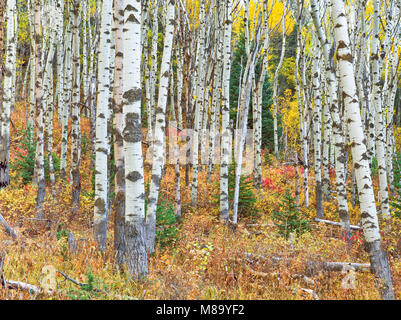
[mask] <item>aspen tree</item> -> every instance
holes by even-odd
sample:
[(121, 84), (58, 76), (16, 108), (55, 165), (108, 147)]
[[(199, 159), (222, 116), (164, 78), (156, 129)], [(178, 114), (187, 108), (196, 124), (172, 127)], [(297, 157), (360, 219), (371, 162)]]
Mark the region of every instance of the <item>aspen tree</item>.
[(314, 136), (314, 159), (315, 181), (316, 206), (317, 216), (319, 218), (324, 218), (323, 205), (322, 178), (321, 171), (321, 108), (320, 73), (320, 45), (321, 44), (317, 43), (315, 48), (313, 70), (313, 85), (314, 107), (313, 125), (314, 131), (313, 138)]
[(383, 119), (383, 113), (381, 85), (381, 68), (379, 59), (380, 59), (379, 55), (386, 53), (384, 52), (380, 53), (379, 33), (380, 31), (379, 13), (380, 9), (380, 1), (376, 0), (373, 0), (373, 30), (371, 46), (372, 46), (371, 52), (372, 72), (372, 90), (373, 102), (375, 109), (375, 123), (376, 145), (380, 192), (380, 198), (381, 208), (383, 216), (387, 218), (390, 216), (389, 207), (387, 176), (386, 166), (385, 143), (385, 133)]
[(230, 78), (231, 70), (231, 44), (232, 22), (232, 0), (224, 0), (224, 29), (223, 52), (223, 76), (222, 85), (223, 83), (221, 114), (222, 114), (221, 127), (221, 154), (220, 177), (220, 217), (224, 220), (228, 222), (229, 218), (228, 185), (228, 168), (231, 152), (230, 148), (231, 132), (229, 125), (230, 119), (229, 107), (230, 103), (229, 98)]
[(159, 0), (155, 0), (152, 4), (151, 8), (152, 12), (152, 39), (151, 58), (150, 81), (150, 89), (151, 93), (150, 98), (150, 104), (148, 104), (148, 140), (153, 146), (154, 117), (155, 115), (156, 97), (156, 85), (157, 79), (158, 61), (157, 57), (158, 45), (159, 23), (158, 18), (159, 4)]
[(205, 107), (203, 99), (204, 95), (205, 65), (205, 46), (206, 48), (205, 40), (206, 36), (205, 5), (202, 0), (199, 4), (199, 17), (198, 17), (200, 26), (197, 46), (196, 59), (195, 65), (196, 69), (196, 76), (195, 91), (194, 104), (195, 106), (193, 138), (192, 153), (192, 167), (193, 171), (192, 180), (192, 205), (197, 206), (197, 196), (198, 182), (199, 162), (198, 158), (199, 152), (199, 139), (202, 123), (203, 108)]
[(78, 210), (79, 206), (81, 187), (80, 165), (81, 157), (81, 149), (80, 106), (80, 45), (79, 26), (80, 16), (79, 18), (80, 10), (80, 2), (76, 0), (72, 2), (73, 33), (72, 56), (73, 67), (72, 88), (72, 99), (71, 104), (72, 108), (71, 113), (72, 122), (71, 139), (71, 172), (70, 170), (72, 181), (72, 200), (73, 210)]
[(54, 100), (53, 85), (53, 63), (56, 51), (56, 33), (58, 29), (57, 22), (53, 20), (57, 18), (55, 6), (55, 3), (49, 2), (47, 10), (48, 15), (44, 25), (44, 30), (47, 34), (48, 38), (48, 42), (47, 44), (48, 50), (44, 68), (43, 85), (43, 100), (45, 116), (45, 122), (47, 134), (47, 139), (46, 144), (48, 155), (49, 174), (50, 178), (52, 195), (55, 196), (55, 176), (53, 160), (53, 104)]
[(56, 17), (57, 24), (56, 28), (57, 48), (57, 79), (56, 96), (57, 94), (58, 113), (59, 121), (62, 122), (62, 118), (64, 105), (64, 97), (63, 93), (64, 85), (64, 61), (65, 57), (64, 40), (65, 35), (64, 30), (64, 0), (57, 0), (57, 19)]
[(145, 208), (144, 171), (143, 165), (142, 146), (141, 107), (141, 83), (140, 64), (142, 55), (141, 40), (141, 2), (134, 0), (124, 0), (124, 9), (123, 46), (123, 106), (124, 124), (123, 137), (126, 191), (125, 196), (125, 224), (124, 229), (125, 251), (125, 259), (129, 275), (134, 278), (145, 276), (148, 272), (146, 241)]
[(284, 61), (286, 46), (286, 26), (285, 19), (286, 11), (287, 10), (283, 9), (282, 24), (282, 45), (279, 63), (278, 64), (274, 75), (273, 86), (273, 97), (274, 109), (273, 113), (274, 125), (274, 151), (277, 161), (279, 161), (278, 140), (278, 126), (277, 122), (278, 102), (278, 77)]
[(350, 43), (346, 18), (343, 0), (335, 0), (331, 2), (331, 18), (333, 22), (335, 35), (340, 81), (343, 92), (346, 120), (348, 124), (351, 147), (358, 189), (361, 211), (362, 226), (365, 240), (365, 247), (369, 255), (372, 274), (375, 274), (379, 281), (378, 286), (383, 299), (394, 299), (394, 292), (389, 265), (388, 257), (382, 248), (380, 232), (378, 221), (372, 182), (368, 160), (366, 154), (366, 141), (364, 137), (360, 113), (358, 96), (356, 92), (356, 88), (353, 64), (353, 57), (350, 50)]
[(125, 221), (125, 187), (124, 164), (123, 133), (124, 125), (123, 102), (123, 57), (124, 53), (123, 42), (124, 12), (124, 0), (114, 0), (114, 21), (115, 47), (116, 57), (115, 55), (114, 86), (113, 98), (114, 106), (114, 116), (113, 120), (114, 138), (115, 177), (115, 196), (113, 205), (114, 217), (114, 248), (117, 258), (117, 263), (121, 266), (123, 261), (125, 252), (124, 227)]
[(349, 214), (346, 190), (345, 185), (345, 176), (344, 176), (346, 160), (344, 156), (345, 152), (344, 152), (343, 129), (340, 117), (338, 105), (338, 84), (332, 58), (330, 55), (331, 47), (321, 24), (319, 14), (319, 8), (317, 5), (316, 0), (311, 0), (311, 13), (318, 38), (320, 42), (323, 53), (328, 93), (326, 102), (329, 107), (332, 125), (332, 133), (330, 144), (330, 157), (335, 153), (336, 190), (337, 194), (337, 200), (339, 215), (345, 229), (349, 231)]
[(254, 77), (255, 67), (257, 54), (259, 49), (261, 33), (260, 23), (261, 19), (261, 15), (259, 15), (258, 24), (255, 30), (255, 42), (252, 54), (250, 53), (246, 68), (244, 73), (246, 77), (244, 77), (245, 81), (243, 84), (241, 95), (240, 118), (239, 125), (240, 135), (238, 139), (236, 155), (235, 163), (236, 161), (235, 182), (234, 196), (233, 205), (233, 213), (232, 222), (237, 225), (238, 215), (238, 206), (239, 196), (240, 180), (243, 162), (243, 151), (246, 137), (249, 108), (249, 106), (251, 95), (252, 81)]
[(99, 66), (98, 71), (98, 91), (96, 113), (96, 133), (95, 192), (94, 221), (94, 236), (98, 243), (100, 251), (104, 251), (106, 248), (108, 211), (108, 156), (109, 152), (108, 129), (109, 108), (110, 72), (110, 60), (111, 48), (110, 48), (112, 28), (112, 1), (108, 1), (102, 3), (101, 16), (101, 32), (98, 55)]
[(36, 54), (35, 59), (35, 102), (37, 130), (36, 156), (35, 160), (36, 178), (38, 189), (36, 201), (36, 207), (38, 214), (38, 218), (43, 218), (43, 203), (45, 195), (45, 186), (44, 163), (44, 111), (43, 92), (42, 81), (43, 77), (42, 64), (41, 18), (40, 5), (40, 1), (36, 0), (34, 3), (34, 22)]
[(216, 156), (216, 147), (218, 135), (217, 135), (219, 128), (217, 124), (219, 115), (218, 112), (218, 106), (220, 105), (221, 97), (221, 80), (223, 63), (222, 62), (222, 36), (223, 34), (222, 29), (222, 25), (221, 10), (217, 7), (215, 1), (214, 6), (214, 19), (215, 17), (214, 26), (215, 24), (214, 33), (215, 43), (214, 47), (215, 65), (213, 77), (213, 81), (211, 109), (210, 135), (209, 146), (209, 155), (207, 177), (209, 183), (211, 180), (211, 176), (214, 165), (214, 161)]
[(16, 27), (15, 23), (16, 11), (16, 0), (7, 1), (6, 13), (7, 29), (6, 56), (4, 66), (5, 70), (4, 74), (3, 97), (3, 104), (1, 110), (1, 122), (0, 135), (1, 139), (0, 141), (1, 145), (0, 154), (0, 189), (8, 186), (10, 178), (9, 175), (9, 163), (10, 141), (10, 115), (12, 100), (14, 83), (13, 82), (13, 75), (16, 71), (15, 69), (17, 56), (16, 47)]
[(66, 28), (65, 47), (64, 45), (65, 53), (63, 83), (64, 88), (63, 102), (63, 106), (60, 111), (62, 112), (62, 129), (61, 146), (60, 169), (60, 178), (66, 182), (67, 180), (67, 173), (68, 139), (68, 125), (70, 114), (71, 89), (72, 77), (72, 50), (71, 52), (72, 44), (72, 25), (71, 20), (67, 24)]
[[(271, 1), (269, 10), (269, 2), (265, 0), (263, 2), (263, 11), (264, 15), (263, 30), (264, 38), (262, 50), (260, 54), (260, 57), (262, 61), (261, 69), (259, 77), (254, 89), (255, 93), (254, 110), (254, 121), (253, 126), (254, 138), (255, 152), (254, 173), (256, 184), (260, 187), (262, 187), (262, 159), (261, 155), (262, 143), (262, 111), (263, 93), (264, 83), (265, 83), (268, 65), (268, 51), (270, 40), (269, 19), (276, 1)], [(283, 10), (283, 17), (285, 14), (285, 10)], [(285, 30), (285, 21), (283, 25)], [(285, 38), (283, 38), (284, 44), (285, 42)]]
[(82, 45), (83, 43), (82, 50), (82, 57), (83, 55), (82, 64), (82, 72), (83, 94), (83, 101), (85, 105), (85, 114), (87, 117), (89, 110), (88, 104), (89, 94), (90, 79), (89, 74), (88, 63), (89, 45), (88, 36), (90, 32), (90, 24), (88, 14), (91, 10), (87, 8), (91, 6), (89, 0), (83, 0), (81, 6), (82, 14)]
[(150, 253), (154, 252), (155, 239), (156, 215), (160, 184), (162, 179), (162, 171), (165, 165), (165, 150), (166, 146), (165, 129), (165, 121), (170, 69), (174, 31), (175, 7), (175, 0), (169, 0), (168, 7), (168, 11), (166, 21), (166, 27), (162, 60), (160, 72), (160, 76), (158, 98), (156, 113), (156, 118), (154, 132), (152, 168), (151, 180), (146, 218), (147, 232), (147, 248)]

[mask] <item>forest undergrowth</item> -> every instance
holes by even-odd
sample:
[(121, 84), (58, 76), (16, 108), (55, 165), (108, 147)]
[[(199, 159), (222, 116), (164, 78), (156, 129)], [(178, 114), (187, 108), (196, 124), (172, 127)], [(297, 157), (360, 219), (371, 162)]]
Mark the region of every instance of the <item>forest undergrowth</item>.
[[(109, 215), (107, 251), (103, 253), (98, 251), (92, 235), (92, 226), (94, 201), (92, 193), (90, 147), (82, 145), (89, 151), (82, 153), (81, 173), (82, 177), (82, 191), (79, 211), (74, 213), (71, 209), (71, 194), (69, 186), (57, 185), (54, 199), (51, 192), (46, 192), (43, 220), (37, 220), (35, 209), (36, 186), (29, 184), (22, 184), (19, 171), (11, 170), (11, 185), (0, 191), (0, 209), (4, 217), (19, 235), (15, 242), (5, 233), (0, 233), (0, 252), (4, 252), (5, 258), (3, 272), (5, 279), (28, 283), (37, 287), (53, 287), (53, 292), (35, 292), (24, 290), (0, 290), (0, 299), (218, 299), (307, 299), (343, 299), (347, 300), (364, 299), (380, 299), (374, 277), (367, 269), (361, 272), (347, 271), (327, 271), (320, 267), (327, 262), (348, 262), (366, 264), (369, 259), (363, 247), (363, 237), (354, 231), (351, 245), (346, 241), (339, 227), (315, 223), (314, 190), (310, 194), (310, 208), (303, 207), (302, 191), (300, 200), (302, 213), (295, 214), (291, 221), (296, 232), (282, 233), (278, 222), (286, 213), (284, 194), (295, 202), (295, 166), (279, 166), (275, 161), (265, 161), (263, 168), (263, 190), (251, 189), (255, 200), (253, 204), (256, 214), (239, 213), (239, 223), (236, 228), (219, 221), (217, 197), (218, 171), (212, 175), (211, 182), (207, 182), (206, 169), (199, 173), (198, 208), (191, 207), (191, 188), (181, 179), (182, 201), (182, 219), (170, 221), (170, 225), (159, 225), (156, 252), (149, 257), (149, 276), (138, 281), (130, 281), (125, 270), (116, 269), (113, 246), (113, 215)], [(388, 251), (396, 298), (401, 299), (401, 219), (395, 213), (382, 229), (383, 244)], [(23, 137), (17, 135), (25, 126), (24, 108), (20, 104), (12, 114), (11, 149), (11, 164), (24, 156), (24, 151), (20, 150)], [(168, 166), (161, 186), (164, 216), (169, 218), (174, 207), (174, 168)], [(335, 197), (324, 201), (325, 220), (339, 221), (336, 211)], [(44, 284), (44, 267), (55, 272), (56, 283)], [(351, 224), (357, 225), (359, 221), (359, 208), (350, 204)], [(57, 149), (60, 145), (60, 126), (55, 117), (54, 144)], [(89, 120), (82, 117), (82, 134), (89, 138)], [(308, 227), (299, 232), (300, 218), (307, 222)], [(182, 178), (186, 173), (182, 167)]]

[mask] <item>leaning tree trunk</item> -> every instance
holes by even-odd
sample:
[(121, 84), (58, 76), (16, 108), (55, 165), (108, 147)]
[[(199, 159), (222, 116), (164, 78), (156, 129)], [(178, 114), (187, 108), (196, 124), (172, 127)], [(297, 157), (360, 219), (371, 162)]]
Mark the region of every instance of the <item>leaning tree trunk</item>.
[(162, 179), (162, 173), (165, 163), (165, 150), (166, 146), (165, 133), (165, 119), (169, 80), (173, 38), (174, 33), (175, 4), (174, 0), (169, 0), (164, 43), (163, 55), (160, 73), (160, 79), (158, 97), (158, 102), (156, 112), (156, 117), (153, 148), (153, 157), (151, 181), (147, 211), (146, 221), (147, 229), (147, 248), (150, 253), (154, 252), (155, 240), (157, 203), (158, 201), (160, 184)]
[(389, 206), (387, 176), (386, 165), (385, 142), (386, 141), (385, 134), (385, 129), (383, 121), (383, 108), (381, 86), (381, 70), (379, 60), (379, 54), (385, 54), (384, 52), (380, 52), (379, 48), (380, 44), (379, 34), (380, 30), (380, 16), (379, 18), (380, 10), (380, 2), (377, 0), (373, 0), (373, 10), (374, 8), (373, 21), (372, 49), (371, 53), (372, 69), (372, 83), (373, 101), (376, 113), (375, 113), (376, 147), (379, 179), (380, 195), (380, 200), (382, 213), (385, 218), (390, 217)]

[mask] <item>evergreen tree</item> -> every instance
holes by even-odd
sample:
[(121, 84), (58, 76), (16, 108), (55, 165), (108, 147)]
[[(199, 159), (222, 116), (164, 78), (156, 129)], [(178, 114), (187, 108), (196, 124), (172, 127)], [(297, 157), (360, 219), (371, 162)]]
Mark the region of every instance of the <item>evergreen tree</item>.
[[(234, 121), (236, 120), (238, 105), (238, 101), (240, 86), (240, 81), (242, 79), (247, 57), (246, 58), (245, 40), (245, 36), (244, 32), (241, 32), (239, 39), (234, 49), (230, 82), (230, 119)], [(274, 132), (272, 112), (269, 110), (272, 103), (272, 85), (267, 74), (263, 89), (262, 114), (262, 148), (272, 150), (274, 149)], [(255, 78), (258, 79), (261, 71), (261, 61), (257, 62), (255, 70)], [(248, 118), (248, 128), (252, 128), (253, 119), (252, 108), (250, 108)], [(279, 119), (279, 126), (278, 130), (279, 138), (282, 134), (281, 118)], [(241, 60), (243, 65), (241, 68)]]

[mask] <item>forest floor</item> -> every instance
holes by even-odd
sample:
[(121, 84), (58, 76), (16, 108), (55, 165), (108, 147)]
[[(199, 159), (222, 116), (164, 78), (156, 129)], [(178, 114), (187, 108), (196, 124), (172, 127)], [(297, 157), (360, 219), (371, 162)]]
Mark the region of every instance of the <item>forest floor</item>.
[[(173, 241), (164, 247), (158, 246), (149, 259), (149, 276), (139, 282), (129, 281), (126, 273), (115, 268), (113, 249), (113, 220), (110, 216), (107, 251), (103, 253), (98, 252), (92, 236), (93, 197), (92, 193), (89, 140), (89, 121), (83, 117), (82, 122), (83, 147), (81, 168), (82, 190), (80, 212), (73, 213), (70, 206), (71, 194), (69, 187), (57, 187), (54, 199), (48, 186), (44, 205), (45, 221), (36, 220), (35, 205), (36, 189), (32, 184), (24, 185), (18, 178), (18, 172), (11, 171), (12, 181), (10, 186), (0, 191), (0, 209), (3, 216), (19, 235), (15, 242), (4, 232), (0, 232), (0, 250), (5, 251), (4, 278), (46, 288), (57, 288), (52, 292), (36, 292), (24, 290), (0, 290), (0, 299), (254, 299), (278, 299), (283, 300), (308, 299), (381, 299), (370, 272), (328, 271), (319, 268), (323, 262), (338, 262), (369, 263), (368, 257), (363, 248), (363, 240), (356, 234), (351, 248), (344, 240), (339, 227), (313, 223), (312, 230), (290, 240), (282, 237), (272, 219), (273, 212), (282, 209), (281, 202), (285, 188), (295, 191), (295, 172), (293, 167), (265, 163), (263, 169), (264, 189), (260, 192), (255, 191), (257, 216), (240, 216), (236, 230), (219, 221), (216, 200), (218, 193), (218, 173), (213, 174), (211, 183), (207, 183), (205, 170), (199, 174), (198, 208), (191, 207), (190, 187), (185, 187), (185, 179), (181, 180), (183, 218), (181, 222), (176, 224), (169, 237)], [(401, 230), (401, 220), (394, 215), (383, 230), (383, 244), (388, 252), (397, 300), (401, 298), (401, 246), (399, 242)], [(24, 107), (13, 112), (11, 161), (20, 147), (21, 131), (25, 124)], [(161, 188), (164, 201), (174, 203), (174, 169), (168, 166)], [(327, 220), (338, 221), (335, 198), (324, 203), (325, 216)], [(311, 222), (315, 216), (314, 191), (311, 187), (309, 209), (301, 208)], [(60, 151), (60, 127), (57, 122), (54, 137), (55, 153)], [(356, 225), (359, 220), (359, 210), (357, 206), (351, 210), (351, 223)], [(73, 233), (78, 247), (73, 251), (68, 244), (68, 233)], [(56, 283), (46, 283), (45, 279), (53, 279), (45, 274), (44, 268), (50, 273), (56, 271)], [(65, 278), (62, 273), (82, 284), (78, 285)], [(301, 205), (303, 200), (301, 189)]]

